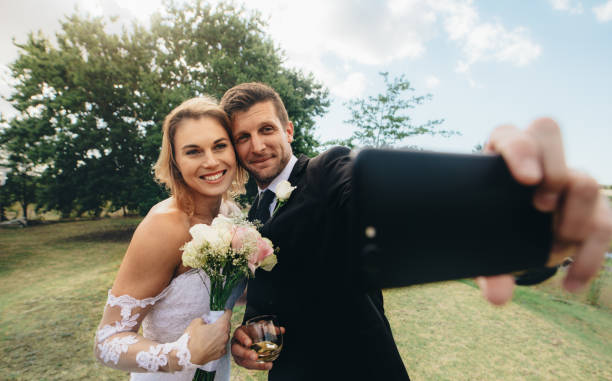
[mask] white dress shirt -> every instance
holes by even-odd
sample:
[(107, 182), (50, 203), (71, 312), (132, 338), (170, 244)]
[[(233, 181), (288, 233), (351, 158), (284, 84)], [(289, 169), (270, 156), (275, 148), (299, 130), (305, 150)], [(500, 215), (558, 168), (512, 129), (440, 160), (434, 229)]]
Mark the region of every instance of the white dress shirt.
[[(285, 167), (277, 177), (275, 177), (273, 181), (266, 188), (262, 189), (258, 187), (258, 194), (261, 198), (261, 193), (268, 189), (269, 189), (275, 193), (276, 188), (280, 182), (284, 180), (288, 180), (297, 160), (297, 159), (293, 154)], [(278, 201), (276, 195), (270, 206), (270, 215), (271, 217)]]

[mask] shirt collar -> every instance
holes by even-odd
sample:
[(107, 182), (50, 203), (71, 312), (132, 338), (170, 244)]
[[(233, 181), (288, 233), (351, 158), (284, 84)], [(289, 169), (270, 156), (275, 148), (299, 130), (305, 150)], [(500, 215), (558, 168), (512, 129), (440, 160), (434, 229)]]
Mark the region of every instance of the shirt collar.
[(258, 193), (260, 194), (266, 190), (269, 189), (275, 192), (277, 186), (280, 182), (284, 180), (288, 180), (293, 169), (297, 161), (296, 155), (292, 155), (289, 161), (285, 167), (277, 177), (275, 177), (273, 181), (266, 188), (262, 189), (258, 187)]

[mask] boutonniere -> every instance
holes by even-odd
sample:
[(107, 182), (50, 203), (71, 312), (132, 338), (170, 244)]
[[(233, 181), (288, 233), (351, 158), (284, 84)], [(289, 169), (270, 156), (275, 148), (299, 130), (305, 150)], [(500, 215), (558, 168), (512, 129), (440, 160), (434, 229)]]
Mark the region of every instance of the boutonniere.
[(276, 213), (277, 210), (285, 204), (290, 197), (293, 191), (298, 187), (292, 186), (290, 182), (286, 180), (282, 180), (277, 186), (275, 190), (275, 193), (278, 200), (277, 204), (272, 214)]

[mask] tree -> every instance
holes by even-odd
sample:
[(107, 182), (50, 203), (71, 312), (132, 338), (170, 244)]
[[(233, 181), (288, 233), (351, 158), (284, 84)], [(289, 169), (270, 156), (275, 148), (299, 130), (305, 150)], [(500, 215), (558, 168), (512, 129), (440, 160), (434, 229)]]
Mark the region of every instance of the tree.
[[(7, 184), (8, 176), (7, 170), (9, 169), (5, 166), (8, 164), (5, 160), (0, 160), (0, 221), (7, 221), (6, 213), (6, 209), (11, 206), (15, 201), (14, 193), (12, 189), (10, 189), (10, 183)], [(2, 152), (0, 152), (0, 158), (2, 158)]]
[[(32, 160), (33, 164), (43, 169), (41, 180), (43, 186), (40, 194), (42, 203), (49, 209), (58, 209), (65, 216), (75, 209), (80, 213), (89, 212), (97, 216), (108, 200), (116, 208), (137, 202), (128, 196), (118, 199), (115, 191), (128, 183), (135, 188), (150, 166), (142, 154), (142, 127), (135, 115), (136, 105), (141, 103), (137, 90), (139, 72), (147, 69), (149, 57), (136, 54), (153, 45), (146, 38), (125, 33), (121, 36), (109, 35), (104, 31), (105, 23), (99, 18), (88, 20), (75, 15), (62, 22), (62, 31), (57, 34), (57, 47), (41, 35), (30, 34), (27, 43), (18, 46), (22, 51), (17, 60), (10, 66), (13, 76), (17, 81), (14, 92), (9, 100), (20, 114), (9, 122), (9, 135), (20, 137), (25, 148), (24, 156)], [(134, 48), (139, 43), (141, 50)]]
[(403, 75), (395, 78), (390, 83), (387, 72), (381, 72), (386, 88), (385, 93), (365, 98), (355, 98), (346, 103), (352, 117), (344, 122), (353, 125), (358, 128), (346, 142), (351, 146), (354, 139), (365, 146), (376, 147), (390, 146), (408, 137), (424, 134), (450, 136), (459, 133), (454, 131), (444, 130), (438, 130), (437, 127), (443, 123), (444, 119), (430, 120), (422, 124), (414, 124), (407, 112), (433, 97), (429, 94), (422, 96), (414, 96), (406, 97), (405, 93), (415, 91)]
[(4, 175), (3, 183), (0, 187), (0, 220), (5, 220), (5, 209), (10, 206), (15, 202), (19, 202), (22, 209), (23, 218), (27, 221), (28, 217), (27, 210), (29, 204), (37, 204), (36, 194), (39, 181), (39, 175), (34, 164), (26, 155), (27, 150), (23, 146), (19, 137), (10, 139), (6, 136), (5, 131), (1, 131), (0, 138), (0, 144), (4, 147), (10, 149), (10, 154), (1, 162), (3, 169), (8, 171)]
[(164, 86), (171, 91), (167, 96), (169, 100), (166, 112), (186, 98), (201, 94), (208, 94), (220, 99), (226, 90), (239, 83), (256, 81), (266, 83), (275, 89), (283, 100), (295, 128), (292, 148), (296, 154), (314, 155), (319, 144), (314, 137), (314, 119), (324, 114), (329, 104), (328, 91), (310, 75), (283, 66), (283, 54), (264, 31), (266, 25), (259, 13), (248, 12), (244, 8), (224, 3), (214, 6), (197, 1), (192, 4), (169, 4), (164, 15), (155, 15), (152, 22), (152, 32), (157, 38), (159, 50), (154, 68), (160, 70)]
[(59, 210), (65, 217), (73, 211), (98, 215), (109, 202), (112, 209), (137, 210), (143, 214), (166, 193), (152, 178), (152, 166), (159, 152), (163, 119), (171, 109), (190, 97), (206, 94), (219, 98), (226, 89), (240, 82), (251, 81), (265, 82), (276, 88), (285, 101), (296, 128), (294, 147), (296, 153), (313, 154), (318, 143), (313, 136), (314, 118), (324, 113), (329, 104), (327, 91), (309, 75), (284, 67), (282, 54), (263, 31), (265, 25), (258, 14), (247, 14), (244, 9), (225, 4), (214, 6), (198, 1), (192, 4), (176, 5), (168, 2), (166, 12), (153, 16), (150, 30), (135, 23), (130, 31), (124, 30), (121, 36), (105, 32), (106, 20), (75, 15), (66, 17), (54, 44), (41, 34), (30, 34), (26, 43), (18, 44), (20, 55), (9, 67), (16, 84), (9, 100), (19, 114), (8, 122), (7, 140), (19, 138), (23, 146), (24, 154), (40, 172), (38, 197), (45, 208)]

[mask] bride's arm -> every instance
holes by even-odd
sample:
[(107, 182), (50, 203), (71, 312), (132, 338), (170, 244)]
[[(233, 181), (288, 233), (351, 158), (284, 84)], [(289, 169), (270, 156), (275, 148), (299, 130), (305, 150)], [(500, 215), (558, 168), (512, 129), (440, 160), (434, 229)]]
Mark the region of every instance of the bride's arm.
[(137, 333), (143, 319), (155, 303), (165, 296), (165, 291), (180, 260), (180, 247), (191, 238), (184, 223), (174, 216), (166, 214), (153, 214), (146, 217), (136, 230), (122, 263), (112, 289), (109, 293), (103, 316), (95, 338), (95, 356), (105, 365), (130, 372), (163, 371), (171, 372), (195, 367), (220, 357), (225, 353), (227, 341), (229, 337), (229, 311), (214, 324), (206, 324), (200, 319), (194, 319), (184, 333), (177, 341), (169, 343), (159, 343), (145, 338)]

